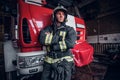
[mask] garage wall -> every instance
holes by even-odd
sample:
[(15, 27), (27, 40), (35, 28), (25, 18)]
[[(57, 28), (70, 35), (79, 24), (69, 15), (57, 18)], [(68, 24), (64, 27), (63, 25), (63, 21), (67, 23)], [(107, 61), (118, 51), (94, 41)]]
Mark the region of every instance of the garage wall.
[(104, 17), (92, 20), (86, 22), (87, 30), (87, 39), (89, 43), (120, 43), (120, 21), (119, 23), (120, 19), (120, 13), (114, 13), (116, 14), (106, 16)]
[(120, 33), (120, 12), (118, 13), (116, 13), (112, 15), (113, 14), (106, 16), (104, 16), (104, 17), (92, 20), (86, 21), (87, 31), (87, 36), (99, 35), (108, 34), (116, 33)]
[(110, 48), (120, 48), (120, 12), (114, 12), (112, 13), (104, 14), (101, 16), (93, 20), (86, 21), (87, 31), (87, 41), (93, 45), (95, 53), (102, 53), (106, 50)]

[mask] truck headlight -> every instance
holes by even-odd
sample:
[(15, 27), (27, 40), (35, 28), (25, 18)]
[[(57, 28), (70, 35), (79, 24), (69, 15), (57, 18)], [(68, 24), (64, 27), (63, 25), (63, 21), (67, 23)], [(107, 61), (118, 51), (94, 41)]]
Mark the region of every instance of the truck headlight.
[(26, 68), (35, 67), (40, 65), (43, 64), (44, 60), (43, 62), (44, 58), (44, 55), (38, 55), (40, 56), (36, 55), (38, 56), (26, 56), (22, 57), (24, 56), (19, 56), (18, 60), (19, 58), (18, 62), (19, 66), (19, 68)]

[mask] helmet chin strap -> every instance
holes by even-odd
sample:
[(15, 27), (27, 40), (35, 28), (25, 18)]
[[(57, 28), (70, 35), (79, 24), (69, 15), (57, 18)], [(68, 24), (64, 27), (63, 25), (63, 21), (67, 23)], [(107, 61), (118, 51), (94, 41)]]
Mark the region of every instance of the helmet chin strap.
[(56, 22), (56, 26), (61, 27), (59, 26), (64, 26), (65, 24), (65, 22)]

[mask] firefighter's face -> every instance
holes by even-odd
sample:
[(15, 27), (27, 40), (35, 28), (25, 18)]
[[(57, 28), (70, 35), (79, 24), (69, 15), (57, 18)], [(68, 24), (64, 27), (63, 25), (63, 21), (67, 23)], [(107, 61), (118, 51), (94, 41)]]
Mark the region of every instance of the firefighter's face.
[(64, 22), (65, 16), (64, 12), (62, 11), (58, 11), (56, 14), (57, 21), (60, 22)]

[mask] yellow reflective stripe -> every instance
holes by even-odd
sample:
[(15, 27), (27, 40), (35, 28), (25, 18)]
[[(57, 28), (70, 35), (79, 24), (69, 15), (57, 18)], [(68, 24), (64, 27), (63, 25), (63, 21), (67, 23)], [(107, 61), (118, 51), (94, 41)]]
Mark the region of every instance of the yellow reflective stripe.
[(62, 41), (59, 42), (59, 43), (61, 51), (63, 51)]
[(47, 34), (45, 39), (45, 43), (47, 46), (48, 42), (49, 34)]
[(53, 35), (52, 32), (50, 35), (49, 44), (51, 44)]
[(63, 42), (63, 48), (64, 50), (68, 48), (67, 47), (65, 41), (61, 41)]
[[(59, 43), (61, 51), (63, 51), (62, 41), (59, 42)], [(62, 35), (63, 33), (63, 31), (60, 31), (60, 36), (64, 36)]]
[(64, 40), (66, 35), (66, 32), (64, 31), (60, 31), (60, 36), (63, 36), (63, 39), (61, 40)]
[(67, 47), (65, 41), (64, 42), (66, 33), (67, 32), (63, 32), (63, 45), (64, 49), (63, 47), (64, 50), (68, 48)]
[(73, 58), (70, 56), (66, 56), (61, 58), (55, 59), (51, 58), (47, 56), (46, 55), (45, 61), (51, 64), (51, 63), (55, 63), (63, 60), (64, 59), (65, 59), (69, 62), (73, 61)]
[(67, 48), (66, 44), (64, 40), (65, 40), (66, 32), (64, 31), (60, 31), (60, 36), (62, 36), (62, 41), (59, 42), (60, 47), (61, 51), (64, 51), (66, 48), (67, 50)]
[(67, 47), (65, 41), (60, 41), (59, 43), (61, 51), (63, 51), (67, 49)]
[(63, 41), (65, 38), (66, 32), (63, 32)]
[(48, 52), (50, 52), (50, 46), (48, 46), (46, 47)]
[(60, 36), (62, 36), (62, 32), (64, 31), (60, 31)]
[(45, 39), (45, 43), (46, 45), (51, 44), (52, 38), (53, 37), (52, 33), (48, 34), (47, 34)]

